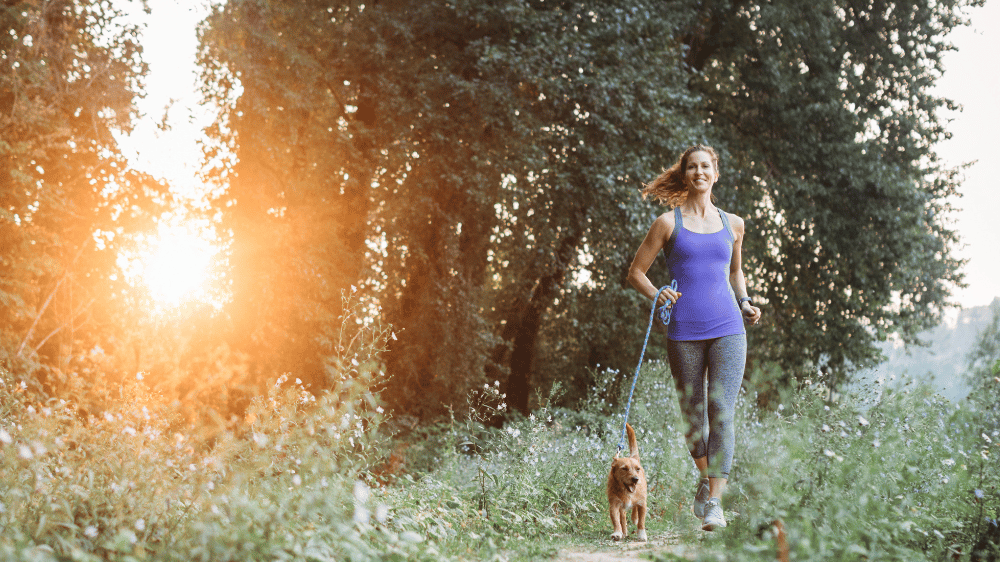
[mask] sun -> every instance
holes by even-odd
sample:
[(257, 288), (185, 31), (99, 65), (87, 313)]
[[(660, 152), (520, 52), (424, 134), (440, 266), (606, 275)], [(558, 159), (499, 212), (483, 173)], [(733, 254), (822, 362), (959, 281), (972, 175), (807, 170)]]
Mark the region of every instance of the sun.
[(131, 285), (144, 287), (154, 304), (160, 309), (172, 309), (189, 302), (205, 302), (219, 307), (219, 300), (212, 290), (219, 250), (204, 227), (195, 222), (160, 223), (156, 233), (142, 240), (138, 248), (119, 258), (119, 265)]

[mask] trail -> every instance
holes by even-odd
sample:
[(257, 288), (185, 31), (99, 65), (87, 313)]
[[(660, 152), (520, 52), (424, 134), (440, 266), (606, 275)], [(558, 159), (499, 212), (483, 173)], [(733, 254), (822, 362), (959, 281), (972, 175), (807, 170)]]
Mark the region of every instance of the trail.
[(681, 535), (675, 531), (656, 535), (650, 535), (647, 543), (627, 539), (619, 544), (609, 540), (603, 541), (590, 547), (578, 546), (560, 550), (553, 560), (557, 562), (617, 562), (647, 560), (644, 556), (655, 554), (671, 553), (679, 557), (693, 560), (696, 553), (681, 544)]

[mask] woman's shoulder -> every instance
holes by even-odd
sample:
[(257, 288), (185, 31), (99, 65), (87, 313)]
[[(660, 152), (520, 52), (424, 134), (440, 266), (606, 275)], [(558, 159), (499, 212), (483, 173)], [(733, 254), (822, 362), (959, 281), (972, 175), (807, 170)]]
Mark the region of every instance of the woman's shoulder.
[(673, 209), (669, 211), (665, 212), (657, 217), (654, 221), (651, 227), (651, 232), (665, 241), (671, 236), (675, 226), (675, 219)]
[(745, 231), (745, 220), (736, 214), (723, 211), (730, 223), (734, 231), (741, 234)]

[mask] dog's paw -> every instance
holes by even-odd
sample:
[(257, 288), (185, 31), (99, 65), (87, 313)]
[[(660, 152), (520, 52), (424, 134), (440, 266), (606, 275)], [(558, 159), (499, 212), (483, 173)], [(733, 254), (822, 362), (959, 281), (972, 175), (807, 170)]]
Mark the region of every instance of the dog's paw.
[(616, 532), (612, 533), (611, 537), (614, 541), (618, 541), (622, 539), (623, 535), (621, 531), (614, 531)]
[(646, 531), (645, 529), (641, 529), (637, 531), (636, 536), (636, 540), (644, 542), (648, 541)]

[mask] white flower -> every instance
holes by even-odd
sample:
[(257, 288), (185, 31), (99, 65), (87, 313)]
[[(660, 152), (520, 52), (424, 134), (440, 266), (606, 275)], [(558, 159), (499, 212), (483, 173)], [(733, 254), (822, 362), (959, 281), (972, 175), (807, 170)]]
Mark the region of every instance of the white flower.
[(31, 450), (28, 446), (24, 445), (19, 445), (18, 449), (19, 453), (19, 456), (25, 459), (31, 459), (33, 456)]
[(84, 531), (84, 535), (90, 538), (96, 538), (98, 534), (98, 529), (94, 526), (91, 525), (86, 527)]
[(12, 444), (12, 439), (8, 432), (0, 427), (0, 442), (7, 444)]
[(145, 523), (144, 519), (140, 518), (136, 522), (134, 526), (136, 530), (142, 532), (145, 528)]
[(869, 421), (864, 418), (864, 417), (859, 415), (858, 418), (859, 424), (862, 426), (867, 426), (869, 425)]
[(825, 455), (829, 457), (833, 457), (837, 454), (833, 451), (829, 449), (826, 449), (824, 452)]
[(131, 436), (135, 436), (137, 431), (133, 428), (129, 426), (128, 426), (123, 429), (123, 433), (125, 433)]
[(949, 458), (941, 461), (943, 465), (948, 466), (946, 467), (951, 467), (955, 465), (955, 461), (953, 459)]
[(385, 504), (381, 504), (375, 509), (375, 514), (376, 520), (380, 523), (384, 524), (388, 517), (389, 507)]
[[(140, 381), (143, 380), (144, 376), (142, 371), (136, 373), (136, 379)], [(142, 521), (141, 518), (140, 521)]]
[(292, 481), (293, 485), (297, 486), (301, 485), (302, 479), (301, 481), (301, 477), (297, 474), (296, 474), (292, 477)]
[(370, 497), (370, 489), (362, 480), (356, 480), (354, 484), (353, 493), (356, 502), (364, 504), (367, 503)]

